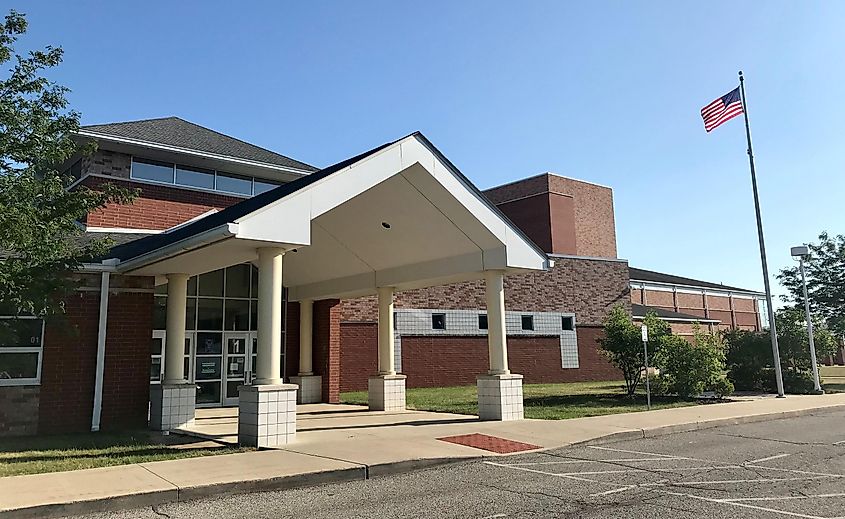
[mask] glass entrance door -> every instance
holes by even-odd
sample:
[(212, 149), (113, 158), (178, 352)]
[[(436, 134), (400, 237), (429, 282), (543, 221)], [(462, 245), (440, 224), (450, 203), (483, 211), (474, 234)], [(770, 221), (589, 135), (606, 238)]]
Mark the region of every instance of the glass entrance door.
[(241, 333), (225, 332), (224, 337), (224, 366), (224, 384), (225, 392), (223, 405), (238, 405), (238, 387), (251, 382), (251, 368), (251, 343), (249, 333)]

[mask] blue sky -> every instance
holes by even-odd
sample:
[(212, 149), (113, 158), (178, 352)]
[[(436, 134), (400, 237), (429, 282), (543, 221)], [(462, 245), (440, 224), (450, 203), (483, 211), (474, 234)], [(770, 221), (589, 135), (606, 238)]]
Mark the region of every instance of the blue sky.
[(86, 124), (176, 115), (322, 167), (419, 129), (482, 189), (549, 170), (614, 188), (619, 255), (635, 266), (756, 289), (763, 289), (742, 120), (737, 118), (707, 135), (698, 114), (701, 107), (735, 87), (739, 68), (745, 72), (771, 272), (791, 264), (788, 247), (815, 239), (821, 230), (844, 233), (845, 149), (841, 144), (845, 105), (842, 100), (845, 2), (440, 2), (170, 2), (148, 0), (144, 2), (2, 2), (27, 14), (31, 28), (20, 49), (51, 44), (65, 47), (65, 63), (50, 76), (73, 89), (71, 101)]

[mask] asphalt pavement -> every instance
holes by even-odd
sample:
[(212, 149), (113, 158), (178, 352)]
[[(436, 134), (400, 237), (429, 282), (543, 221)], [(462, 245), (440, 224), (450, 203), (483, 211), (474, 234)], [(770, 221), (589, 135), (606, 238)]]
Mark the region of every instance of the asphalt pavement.
[(845, 516), (845, 410), (743, 425), (734, 425), (657, 437), (473, 461), (403, 474), (294, 490), (225, 496), (83, 517), (119, 519), (266, 518), (392, 518), (437, 517), (463, 518), (604, 517), (624, 518), (669, 517), (676, 519), (697, 517), (720, 518), (724, 517), (828, 519)]

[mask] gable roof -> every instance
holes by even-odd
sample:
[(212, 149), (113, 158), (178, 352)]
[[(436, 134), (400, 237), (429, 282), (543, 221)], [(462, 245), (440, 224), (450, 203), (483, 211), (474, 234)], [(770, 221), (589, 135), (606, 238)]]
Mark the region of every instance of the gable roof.
[(666, 320), (683, 321), (711, 323), (717, 323), (721, 322), (720, 320), (682, 313), (656, 307), (646, 306), (638, 304), (632, 304), (632, 315), (634, 319), (643, 319), (649, 312), (654, 312), (658, 318)]
[(547, 255), (535, 244), (493, 204), (484, 196), (479, 189), (421, 133), (417, 131), (401, 138), (381, 145), (365, 152), (277, 187), (168, 232), (153, 235), (114, 247), (104, 258), (115, 258), (123, 262), (172, 245), (205, 232), (213, 232), (237, 220), (309, 186), (333, 174), (341, 171), (385, 149), (412, 137), (418, 139), (425, 147), (448, 167), (451, 171), (476, 197), (483, 204), (499, 218), (536, 253), (547, 260)]
[(401, 140), (400, 139), (379, 146), (368, 151), (282, 185), (278, 187), (244, 200), (229, 207), (171, 231), (153, 235), (114, 247), (106, 257), (110, 258), (116, 258), (123, 261), (169, 245), (234, 221), (265, 206), (283, 198), (357, 162)]
[(177, 117), (160, 118), (82, 126), (81, 131), (111, 137), (122, 138), (188, 149), (192, 150), (298, 169), (308, 172), (316, 171), (317, 168), (266, 149), (204, 127)]
[(682, 285), (694, 287), (708, 288), (748, 293), (758, 295), (763, 294), (757, 291), (689, 278), (631, 267), (629, 267), (629, 277), (631, 281), (651, 282), (675, 285)]

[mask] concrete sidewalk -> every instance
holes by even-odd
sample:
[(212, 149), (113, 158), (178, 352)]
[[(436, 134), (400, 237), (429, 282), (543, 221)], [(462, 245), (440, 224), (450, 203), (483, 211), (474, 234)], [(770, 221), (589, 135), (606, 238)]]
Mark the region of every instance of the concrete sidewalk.
[(329, 427), (313, 427), (298, 434), (298, 442), (284, 449), (167, 461), (57, 473), (0, 478), (0, 517), (44, 517), (148, 505), (222, 494), (286, 488), (365, 478), (443, 463), (495, 455), (489, 452), (437, 440), (444, 436), (481, 433), (549, 448), (556, 448), (584, 442), (602, 442), (686, 431), (726, 424), (767, 420), (821, 412), (845, 405), (845, 393), (819, 396), (791, 396), (785, 399), (764, 398), (747, 401), (558, 421), (527, 420), (512, 422), (482, 422), (464, 416), (418, 412), (392, 413), (363, 413), (349, 408)]

